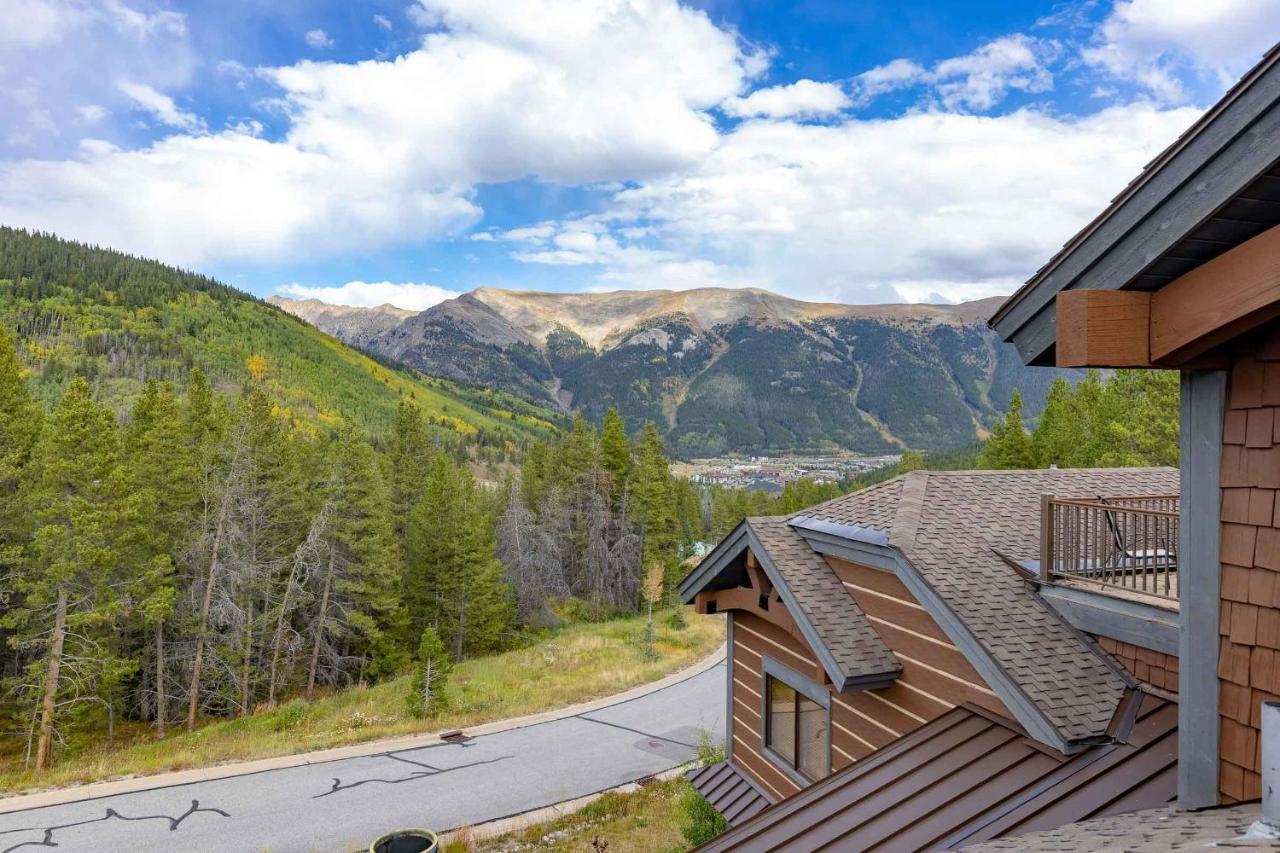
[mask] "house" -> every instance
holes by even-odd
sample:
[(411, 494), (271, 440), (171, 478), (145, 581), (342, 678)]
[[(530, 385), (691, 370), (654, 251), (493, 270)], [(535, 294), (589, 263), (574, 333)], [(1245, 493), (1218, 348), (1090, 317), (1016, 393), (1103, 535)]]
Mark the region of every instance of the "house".
[[(768, 849), (782, 837), (797, 850), (836, 844), (842, 849), (919, 849), (977, 841), (1165, 803), (1176, 793), (1176, 663), (1169, 634), (1149, 626), (1176, 623), (1176, 601), (1161, 595), (1152, 572), (1125, 571), (1125, 581), (1145, 579), (1150, 591), (1124, 589), (1118, 618), (1064, 605), (1061, 612), (1043, 596), (1048, 587), (1066, 597), (1082, 595), (1104, 575), (1096, 572), (1041, 584), (1042, 508), (1050, 500), (1071, 508), (1073, 528), (1050, 534), (1063, 546), (1073, 535), (1100, 540), (1089, 555), (1099, 568), (1124, 565), (1114, 537), (1101, 541), (1108, 517), (1126, 535), (1149, 502), (1169, 502), (1179, 480), (1174, 469), (914, 472), (787, 517), (749, 518), (739, 525), (680, 585), (680, 594), (703, 612), (725, 612), (729, 627), (727, 761), (693, 774), (693, 782), (735, 827), (707, 849)], [(1087, 523), (1075, 517), (1100, 494), (1111, 498)]]
[[(733, 611), (732, 754), (716, 774), (777, 804), (757, 806), (707, 849), (907, 849), (1158, 850), (1226, 844), (1280, 843), (1280, 488), (1280, 49), (1274, 49), (1000, 308), (990, 323), (1028, 364), (1178, 370), (1182, 378), (1179, 481), (1162, 472), (1016, 472), (1003, 487), (972, 485), (974, 474), (915, 474), (786, 520), (749, 520), (735, 534), (746, 546), (723, 543), (681, 587), (700, 607)], [(779, 776), (775, 766), (820, 744), (820, 714), (796, 698), (793, 715), (810, 714), (791, 742), (770, 731), (770, 716), (786, 725), (789, 692), (768, 686), (778, 664), (764, 665), (763, 654), (777, 652), (803, 672), (806, 646), (817, 663), (796, 691), (830, 710), (831, 774), (810, 756)], [(818, 554), (856, 601), (850, 609), (805, 549)], [(732, 815), (735, 805), (700, 777), (700, 789)], [(904, 699), (927, 692), (938, 698), (928, 713)], [(930, 665), (926, 646), (949, 656), (953, 666)], [(919, 679), (925, 673), (951, 690), (935, 694)], [(839, 631), (832, 610), (850, 614)], [(1056, 770), (1026, 750), (1052, 758)]]

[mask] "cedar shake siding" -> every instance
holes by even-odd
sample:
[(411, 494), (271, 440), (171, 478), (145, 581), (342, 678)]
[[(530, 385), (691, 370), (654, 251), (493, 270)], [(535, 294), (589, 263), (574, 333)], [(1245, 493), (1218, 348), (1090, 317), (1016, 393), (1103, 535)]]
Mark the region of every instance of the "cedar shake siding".
[(1103, 636), (1093, 636), (1099, 647), (1109, 654), (1131, 675), (1145, 686), (1175, 697), (1178, 690), (1178, 657), (1173, 655)]
[[(895, 576), (885, 571), (830, 558), (829, 564), (886, 644), (902, 662), (902, 671), (892, 685), (883, 689), (836, 691), (827, 680), (825, 686), (830, 696), (830, 753), (832, 773), (839, 771), (963, 703), (969, 702), (1007, 717), (1008, 712), (961, 653)], [(765, 657), (810, 679), (822, 670), (813, 652), (785, 630), (749, 611), (732, 610), (733, 642), (730, 659), (732, 708), (728, 736), (732, 743), (732, 763), (744, 774), (777, 800), (789, 797), (803, 787), (764, 754), (764, 724), (762, 714)]]
[(1280, 485), (1280, 324), (1273, 323), (1235, 348), (1229, 376), (1222, 451), (1220, 656), (1219, 660), (1221, 735), (1220, 792), (1231, 800), (1254, 800), (1261, 795), (1259, 768), (1260, 703), (1280, 697), (1280, 516), (1276, 498)]

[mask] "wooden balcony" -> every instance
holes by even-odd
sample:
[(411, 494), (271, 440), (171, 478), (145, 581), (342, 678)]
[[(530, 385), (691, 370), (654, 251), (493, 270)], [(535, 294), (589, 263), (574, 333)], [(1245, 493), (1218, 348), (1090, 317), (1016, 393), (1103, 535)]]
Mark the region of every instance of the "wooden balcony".
[(1071, 498), (1042, 495), (1040, 576), (1043, 582), (1108, 594), (1169, 608), (1177, 608), (1178, 592), (1179, 496), (1166, 495)]

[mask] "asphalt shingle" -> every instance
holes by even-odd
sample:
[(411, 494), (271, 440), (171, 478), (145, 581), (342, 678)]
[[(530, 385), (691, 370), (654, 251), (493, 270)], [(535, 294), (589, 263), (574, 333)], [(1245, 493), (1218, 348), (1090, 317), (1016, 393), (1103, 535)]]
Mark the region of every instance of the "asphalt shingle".
[(912, 472), (896, 479), (802, 511), (797, 516), (880, 529), (902, 553), (1065, 739), (1073, 741), (1104, 735), (1127, 686), (1119, 675), (1062, 623), (995, 552), (1020, 560), (1038, 560), (1040, 499), (1041, 494), (1077, 497), (1104, 495), (1176, 494), (1180, 485), (1175, 468), (1150, 469), (1074, 469), (1023, 471)]
[(847, 679), (897, 673), (902, 665), (877, 634), (864, 613), (848, 593), (827, 561), (814, 551), (803, 537), (787, 524), (787, 517), (750, 517), (746, 522), (781, 575), (791, 594)]

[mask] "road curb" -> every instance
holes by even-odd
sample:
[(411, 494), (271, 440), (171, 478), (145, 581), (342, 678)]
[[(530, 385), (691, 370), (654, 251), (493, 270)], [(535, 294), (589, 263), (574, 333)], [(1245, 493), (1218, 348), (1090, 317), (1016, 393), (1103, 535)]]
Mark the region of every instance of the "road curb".
[[(423, 733), (310, 752), (123, 779), (91, 783), (26, 794), (0, 795), (0, 814), (4, 814), (136, 792), (228, 778), (365, 756), (381, 754), (443, 743), (437, 733)], [(465, 730), (469, 736), (488, 735), (575, 716), (635, 699), (666, 688), (700, 674), (720, 664), (725, 659), (726, 647), (722, 644), (717, 651), (697, 663), (662, 678), (616, 694), (562, 708), (480, 725)]]

